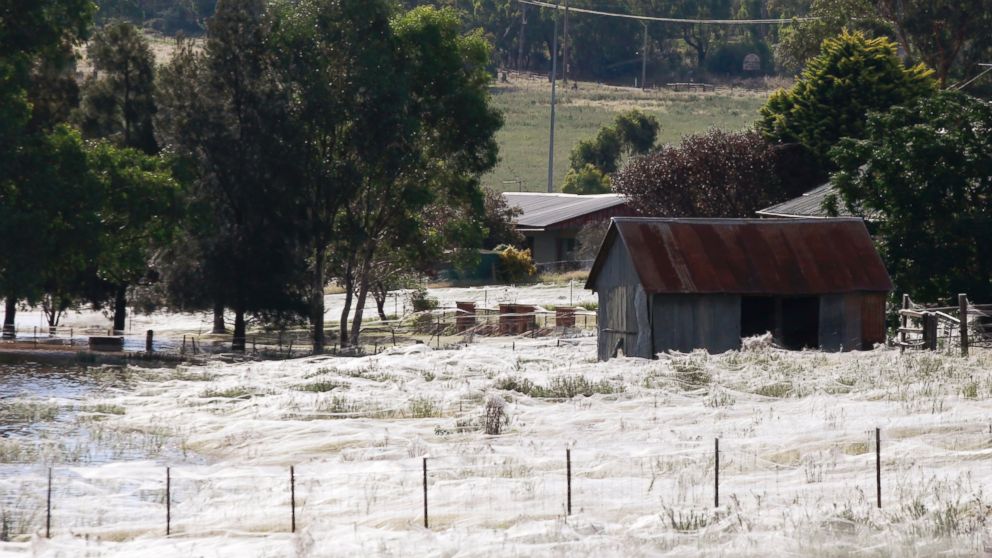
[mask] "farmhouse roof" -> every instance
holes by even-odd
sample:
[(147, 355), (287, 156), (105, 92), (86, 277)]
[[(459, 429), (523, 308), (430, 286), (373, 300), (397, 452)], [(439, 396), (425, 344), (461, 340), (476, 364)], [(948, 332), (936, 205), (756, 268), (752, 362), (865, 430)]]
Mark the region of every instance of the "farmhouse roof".
[(509, 206), (519, 208), (522, 212), (513, 220), (518, 229), (533, 230), (543, 230), (594, 213), (626, 205), (626, 200), (618, 194), (583, 195), (555, 193), (505, 192), (504, 197)]
[(808, 219), (686, 219), (664, 218), (614, 218), (590, 274), (586, 287), (595, 291), (596, 279), (607, 259), (607, 253), (618, 240), (626, 246), (640, 282), (647, 293), (715, 293), (769, 295), (804, 295), (855, 292), (889, 292), (892, 288), (891, 280), (862, 220), (858, 218)]
[[(831, 217), (824, 208), (824, 202), (830, 196), (839, 195), (829, 182), (804, 193), (800, 196), (758, 211), (758, 215), (770, 217), (800, 217), (827, 218)], [(840, 217), (849, 217), (854, 216), (847, 209), (845, 204), (838, 199), (837, 208)]]

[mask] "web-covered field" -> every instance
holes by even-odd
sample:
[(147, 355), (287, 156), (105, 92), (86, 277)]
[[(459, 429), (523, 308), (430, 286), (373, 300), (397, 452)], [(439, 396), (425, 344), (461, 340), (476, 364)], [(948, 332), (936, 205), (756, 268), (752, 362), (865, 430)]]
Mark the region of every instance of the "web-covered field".
[[(365, 358), (323, 358), (157, 370), (89, 370), (98, 379), (93, 389), (47, 400), (11, 394), (0, 402), (4, 422), (47, 423), (44, 436), (13, 432), (0, 439), (0, 525), (9, 543), (0, 543), (0, 554), (51, 556), (430, 556), (849, 555), (889, 556), (982, 555), (992, 546), (992, 354), (980, 351), (969, 358), (887, 350), (851, 354), (785, 353), (755, 340), (742, 352), (666, 356), (656, 361), (620, 359), (598, 364), (593, 337), (533, 340), (487, 339), (451, 351), (412, 345)], [(52, 540), (44, 539), (47, 463), (53, 463)], [(875, 427), (881, 428), (882, 510), (875, 502)], [(486, 404), (498, 419), (499, 400), (505, 403), (499, 436), (484, 433)], [(165, 466), (171, 467), (171, 537), (165, 538)], [(720, 438), (720, 507), (714, 507), (714, 438)], [(427, 458), (430, 529), (423, 527), (423, 458)], [(566, 449), (571, 450), (572, 514), (566, 517)], [(290, 465), (294, 466), (297, 533), (291, 534)]]

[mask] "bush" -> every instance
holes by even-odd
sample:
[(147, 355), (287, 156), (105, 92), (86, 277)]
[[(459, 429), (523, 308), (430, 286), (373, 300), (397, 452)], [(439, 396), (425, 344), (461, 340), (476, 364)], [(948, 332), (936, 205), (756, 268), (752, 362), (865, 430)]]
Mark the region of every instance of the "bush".
[(484, 430), (487, 435), (500, 435), (503, 429), (503, 427), (507, 425), (509, 421), (505, 411), (506, 403), (502, 398), (497, 395), (490, 395), (486, 402), (483, 420)]
[(421, 312), (430, 311), (436, 309), (439, 305), (438, 299), (429, 295), (427, 289), (422, 286), (417, 286), (410, 294), (410, 303), (414, 312)]
[(631, 205), (641, 213), (648, 216), (706, 217), (752, 217), (755, 211), (782, 200), (782, 187), (777, 174), (775, 151), (757, 132), (727, 132), (713, 129), (703, 134), (684, 137), (679, 146), (666, 146), (648, 155), (634, 159), (613, 178), (614, 190), (627, 196)]
[(562, 190), (565, 193), (584, 195), (602, 194), (611, 192), (611, 182), (609, 177), (592, 164), (586, 164), (581, 170), (571, 169), (567, 172)]
[(505, 248), (499, 252), (499, 259), (496, 270), (498, 278), (502, 281), (508, 283), (518, 283), (527, 281), (536, 274), (536, 270), (531, 253), (529, 249), (518, 249), (511, 246)]

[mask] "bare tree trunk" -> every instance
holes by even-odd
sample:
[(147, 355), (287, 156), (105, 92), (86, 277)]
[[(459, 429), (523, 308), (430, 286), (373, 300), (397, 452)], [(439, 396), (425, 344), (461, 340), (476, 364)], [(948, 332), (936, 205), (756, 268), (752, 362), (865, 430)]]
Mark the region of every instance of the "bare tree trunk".
[(385, 285), (382, 281), (376, 281), (372, 288), (372, 292), (376, 305), (379, 318), (383, 321), (387, 321), (388, 318), (384, 310), (385, 305), (388, 293), (388, 291)]
[(213, 314), (213, 321), (212, 334), (222, 334), (226, 333), (226, 327), (224, 319), (224, 303), (219, 301), (214, 303)]
[(8, 296), (5, 301), (5, 315), (3, 325), (3, 329), (5, 336), (13, 338), (15, 335), (15, 318), (17, 310), (17, 302), (16, 298), (12, 296)]
[(323, 354), (325, 346), (324, 319), (325, 306), (324, 303), (324, 276), (325, 250), (323, 246), (319, 246), (315, 249), (314, 258), (314, 263), (313, 282), (311, 286), (311, 314), (310, 319), (313, 330), (312, 350), (314, 354)]
[(126, 290), (127, 289), (126, 285), (119, 285), (116, 290), (115, 295), (113, 325), (113, 329), (115, 333), (124, 331), (126, 327), (127, 305)]
[(354, 294), (354, 284), (352, 267), (352, 263), (349, 262), (344, 275), (345, 291), (345, 300), (340, 319), (340, 329), (339, 342), (342, 348), (349, 345), (348, 324), (348, 319)]
[(360, 341), (361, 329), (363, 318), (364, 308), (369, 288), (369, 262), (367, 258), (361, 269), (360, 283), (358, 297), (356, 303), (355, 317), (352, 323), (351, 342), (353, 345), (358, 346)]
[(246, 329), (245, 312), (240, 303), (236, 309), (235, 307), (235, 318), (232, 345), (232, 352), (244, 352), (246, 345)]

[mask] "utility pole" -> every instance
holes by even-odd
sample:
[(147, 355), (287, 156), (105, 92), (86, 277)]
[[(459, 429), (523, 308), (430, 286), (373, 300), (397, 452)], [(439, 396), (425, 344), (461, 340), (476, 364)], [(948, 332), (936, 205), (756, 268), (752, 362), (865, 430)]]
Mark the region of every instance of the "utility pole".
[(647, 22), (642, 21), (643, 31), (642, 61), (641, 87), (642, 91), (646, 89), (646, 68), (647, 58), (648, 36)]
[(517, 69), (518, 72), (523, 71), (523, 64), (524, 50), (525, 36), (527, 21), (527, 16), (526, 12), (527, 8), (527, 4), (520, 4), (521, 12), (521, 19), (520, 34), (518, 46)]
[(560, 4), (560, 0), (556, 0), (554, 23), (553, 45), (551, 54), (552, 60), (551, 85), (551, 107), (550, 130), (547, 192), (552, 194), (553, 190), (554, 155), (556, 113), (556, 98), (558, 34), (558, 7)]
[(564, 37), (563, 48), (563, 84), (567, 85), (568, 81), (569, 59), (569, 55), (570, 41), (568, 31), (569, 9), (568, 0), (565, 0), (565, 4), (563, 30)]

